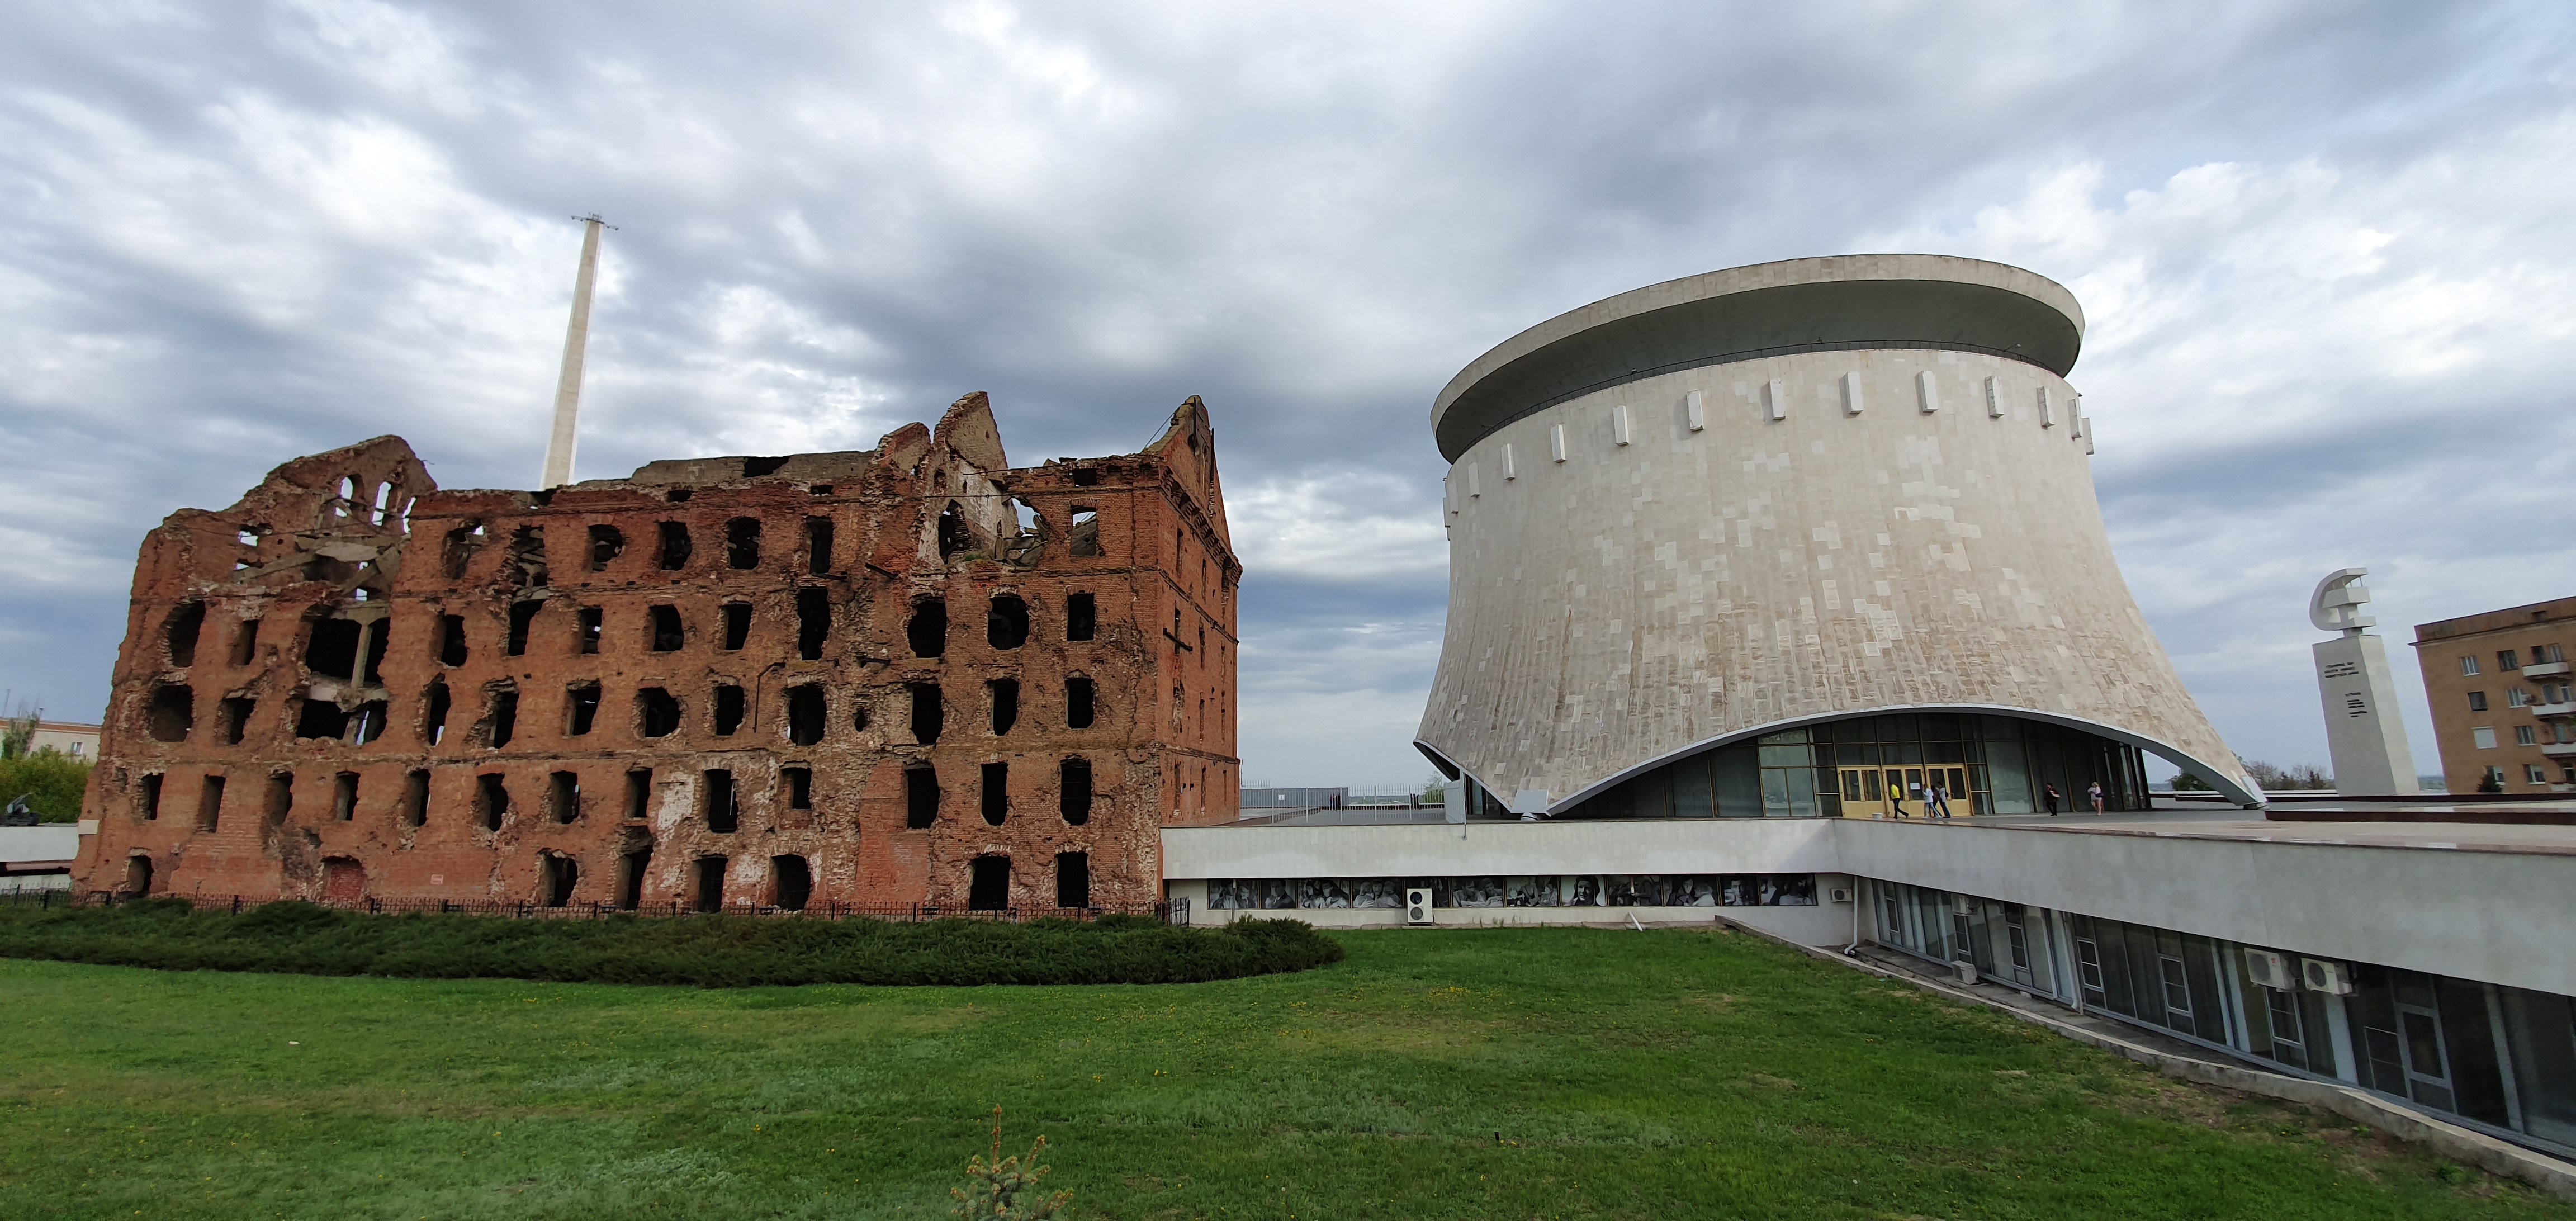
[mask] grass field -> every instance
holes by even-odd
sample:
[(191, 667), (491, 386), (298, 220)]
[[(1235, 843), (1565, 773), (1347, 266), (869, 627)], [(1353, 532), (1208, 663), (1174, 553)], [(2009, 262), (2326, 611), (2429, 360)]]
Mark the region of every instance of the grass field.
[(991, 1109), (1005, 1108), (1007, 1153), (1041, 1132), (1082, 1217), (1393, 1218), (2576, 1217), (2576, 1206), (2452, 1167), (2329, 1117), (2175, 1084), (2088, 1048), (1734, 933), (1502, 930), (1341, 933), (1349, 958), (1319, 971), (1206, 984), (1043, 988), (684, 988), (187, 973), (26, 961), (0, 961), (0, 1214), (8, 1217), (663, 1218), (944, 1216), (968, 1156), (988, 1149)]

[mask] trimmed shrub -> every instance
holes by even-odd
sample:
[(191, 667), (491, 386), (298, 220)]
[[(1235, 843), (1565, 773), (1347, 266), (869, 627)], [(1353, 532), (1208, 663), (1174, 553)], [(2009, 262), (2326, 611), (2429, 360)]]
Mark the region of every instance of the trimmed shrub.
[(419, 978), (488, 978), (733, 987), (826, 983), (906, 985), (1181, 983), (1304, 970), (1341, 960), (1342, 947), (1299, 920), (1247, 920), (1217, 929), (1175, 928), (1142, 918), (1082, 922), (1048, 919), (1016, 924), (950, 919), (920, 924), (710, 915), (679, 918), (531, 919), (432, 914), (368, 915), (286, 900), (242, 913), (189, 911), (184, 900), (157, 900), (114, 907), (53, 910), (0, 907), (0, 956), (160, 968)]

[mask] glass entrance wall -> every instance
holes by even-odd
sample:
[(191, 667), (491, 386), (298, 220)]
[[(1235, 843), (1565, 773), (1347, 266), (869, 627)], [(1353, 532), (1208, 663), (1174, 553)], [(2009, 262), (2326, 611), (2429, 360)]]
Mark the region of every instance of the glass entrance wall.
[(2000, 714), (1911, 713), (1858, 717), (1760, 736), (1683, 758), (1632, 778), (1554, 817), (1588, 819), (1921, 815), (1929, 789), (1948, 792), (1952, 814), (2028, 814), (2046, 809), (2046, 789), (2054, 785), (2064, 812), (2083, 808), (2087, 785), (2102, 784), (2106, 810), (2147, 809), (2148, 793), (2142, 755), (2135, 747), (2045, 722)]

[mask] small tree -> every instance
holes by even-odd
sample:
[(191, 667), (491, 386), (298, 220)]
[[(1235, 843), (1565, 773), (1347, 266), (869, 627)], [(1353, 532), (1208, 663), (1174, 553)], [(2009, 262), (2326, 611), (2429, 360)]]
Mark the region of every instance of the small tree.
[(2505, 790), (2499, 777), (2491, 770), (2479, 781), (2475, 791), (2479, 793), (2500, 793)]
[(32, 752), (33, 740), (39, 724), (40, 712), (31, 710), (22, 715), (7, 717), (4, 727), (0, 727), (0, 759), (16, 759), (26, 757)]
[(972, 1157), (966, 1173), (977, 1182), (972, 1189), (952, 1189), (951, 1194), (958, 1203), (952, 1214), (959, 1218), (999, 1221), (1049, 1221), (1070, 1216), (1065, 1210), (1072, 1194), (1069, 1190), (1045, 1196), (1039, 1182), (1051, 1169), (1038, 1163), (1038, 1156), (1047, 1144), (1045, 1136), (1039, 1134), (1027, 1155), (1004, 1158), (1000, 1153), (1002, 1107), (995, 1106), (990, 1162), (981, 1154)]
[(1421, 790), (1421, 799), (1426, 805), (1445, 802), (1447, 780), (1435, 773), (1424, 781)]

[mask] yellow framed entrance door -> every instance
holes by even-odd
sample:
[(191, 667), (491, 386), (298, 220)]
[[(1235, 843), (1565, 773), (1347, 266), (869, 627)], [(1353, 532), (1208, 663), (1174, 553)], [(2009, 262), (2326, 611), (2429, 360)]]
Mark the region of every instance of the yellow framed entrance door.
[(1844, 816), (1859, 818), (1888, 815), (1892, 812), (1886, 799), (1889, 788), (1881, 770), (1876, 768), (1843, 768), (1839, 773), (1843, 799), (1842, 805)]

